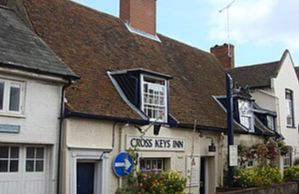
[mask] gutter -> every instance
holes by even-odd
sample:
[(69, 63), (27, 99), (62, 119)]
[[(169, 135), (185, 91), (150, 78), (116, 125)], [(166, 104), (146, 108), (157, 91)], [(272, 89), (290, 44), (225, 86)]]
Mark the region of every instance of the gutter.
[(150, 124), (150, 122), (149, 120), (133, 119), (126, 117), (118, 117), (110, 116), (98, 115), (94, 115), (92, 114), (79, 112), (71, 111), (67, 109), (65, 109), (65, 117), (63, 118), (76, 117), (82, 118), (95, 119), (104, 120), (108, 121), (112, 121), (122, 123), (126, 123), (142, 125), (146, 125)]
[(62, 139), (62, 133), (63, 121), (65, 117), (64, 116), (64, 100), (66, 87), (67, 89), (73, 82), (73, 80), (69, 80), (68, 83), (63, 86), (61, 92), (61, 103), (60, 110), (59, 133), (58, 151), (58, 155), (57, 170), (57, 184), (56, 190), (57, 188), (57, 194), (60, 194), (60, 175), (61, 161)]

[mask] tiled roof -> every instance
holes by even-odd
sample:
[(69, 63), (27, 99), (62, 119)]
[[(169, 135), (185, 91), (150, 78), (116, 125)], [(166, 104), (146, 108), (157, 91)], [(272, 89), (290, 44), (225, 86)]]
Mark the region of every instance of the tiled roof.
[(75, 78), (76, 76), (72, 70), (67, 66), (61, 62), (61, 61), (57, 56), (36, 34), (32, 32), (12, 10), (0, 6), (0, 66), (4, 66), (12, 68), (16, 68), (41, 73), (50, 74), (71, 78)]
[(271, 86), (271, 78), (275, 78), (277, 76), (280, 66), (280, 61), (275, 61), (275, 62), (253, 65), (240, 67), (229, 70), (228, 71), (229, 75), (230, 73), (236, 86), (237, 85), (242, 87), (257, 88), (266, 88)]
[(226, 128), (226, 117), (225, 113), (213, 98), (213, 95), (225, 95), (225, 72), (217, 59), (210, 53), (191, 47), (162, 35), (158, 35), (162, 42), (161, 43), (130, 33), (120, 19), (85, 7), (67, 0), (24, 0), (24, 4), (32, 24), (36, 32), (61, 58), (67, 64), (82, 78), (67, 90), (68, 106), (74, 111), (97, 115), (124, 117), (135, 119), (141, 119), (139, 115), (125, 103), (117, 92), (108, 76), (106, 71), (113, 71), (140, 68), (172, 76), (173, 78), (170, 82), (170, 112), (179, 122), (193, 124), (195, 119), (199, 125), (222, 128)]

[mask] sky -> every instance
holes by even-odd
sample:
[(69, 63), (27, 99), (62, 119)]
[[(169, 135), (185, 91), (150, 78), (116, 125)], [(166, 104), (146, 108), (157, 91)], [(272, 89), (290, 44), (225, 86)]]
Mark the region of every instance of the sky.
[[(221, 45), (228, 42), (228, 33), (229, 35), (229, 42), (235, 46), (235, 60), (236, 66), (243, 66), (279, 60), (286, 49), (290, 51), (292, 57), (295, 65), (299, 66), (299, 0), (235, 0), (229, 9), (229, 33), (227, 29), (227, 10), (220, 12), (218, 11), (230, 4), (233, 0), (157, 0), (157, 29), (158, 33), (188, 44), (197, 48), (207, 51), (216, 44)], [(74, 1), (95, 9), (118, 17), (119, 13), (119, 0), (74, 0)]]

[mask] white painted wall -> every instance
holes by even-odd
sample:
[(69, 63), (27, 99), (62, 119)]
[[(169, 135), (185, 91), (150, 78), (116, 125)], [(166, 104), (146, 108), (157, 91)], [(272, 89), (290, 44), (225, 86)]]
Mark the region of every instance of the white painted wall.
[(20, 116), (5, 116), (0, 114), (0, 124), (20, 125), (20, 133), (16, 134), (0, 133), (0, 142), (4, 143), (20, 145), (45, 145), (47, 149), (47, 157), (49, 160), (47, 164), (47, 171), (46, 186), (47, 194), (53, 194), (56, 192), (57, 166), (58, 148), (59, 126), (60, 107), (62, 83), (40, 80), (33, 78), (0, 73), (0, 79), (8, 79), (18, 81), (25, 82), (25, 102), (24, 115)]
[[(72, 179), (70, 175), (73, 171), (72, 162), (74, 157), (75, 157), (72, 151), (78, 149), (87, 151), (96, 150), (99, 152), (102, 150), (112, 148), (112, 152), (106, 155), (108, 157), (107, 168), (107, 189), (105, 194), (114, 194), (121, 181), (115, 174), (112, 169), (112, 163), (117, 153), (126, 150), (126, 135), (134, 135), (139, 136), (141, 135), (139, 131), (131, 125), (117, 124), (115, 127), (115, 131), (114, 138), (115, 142), (114, 147), (112, 147), (113, 129), (113, 122), (108, 122), (97, 120), (73, 118), (69, 118), (64, 121), (64, 149), (63, 149), (65, 157), (63, 159), (63, 185), (64, 187), (62, 193), (71, 194), (72, 188)], [(179, 171), (182, 175), (186, 176), (187, 170), (186, 157), (191, 155), (192, 142), (192, 138), (195, 137), (194, 150), (194, 155), (199, 156), (207, 156), (213, 164), (209, 167), (215, 166), (211, 169), (209, 176), (210, 183), (209, 184), (210, 188), (215, 188), (218, 183), (218, 175), (221, 171), (218, 162), (218, 156), (220, 153), (219, 143), (220, 133), (204, 132), (200, 134), (197, 132), (194, 136), (192, 129), (172, 128), (162, 127), (158, 137), (175, 138), (184, 138), (186, 141), (186, 147), (185, 151), (140, 151), (138, 156), (142, 157), (171, 158), (170, 167), (171, 169)], [(210, 145), (211, 140), (206, 137), (212, 137), (217, 147), (217, 153), (208, 153), (208, 145)], [(151, 127), (144, 136), (154, 136), (153, 131), (153, 127)], [(198, 194), (199, 192), (199, 187), (192, 187), (191, 192)], [(209, 194), (214, 193), (214, 190), (210, 190)], [(145, 126), (141, 128), (148, 128)]]
[[(253, 98), (260, 107), (268, 109), (277, 112), (277, 119), (276, 123), (277, 129), (285, 138), (286, 144), (292, 146), (299, 153), (298, 140), (299, 142), (298, 133), (299, 109), (299, 85), (296, 73), (295, 74), (294, 66), (291, 59), (291, 57), (288, 52), (276, 78), (272, 78), (271, 83), (271, 88), (264, 90), (254, 90), (251, 94)], [(293, 91), (294, 105), (294, 110), (295, 128), (288, 128), (286, 122), (286, 110), (285, 89), (289, 89)], [(296, 153), (295, 157), (298, 157), (298, 153)]]
[[(298, 149), (298, 140), (299, 142), (298, 133), (299, 108), (299, 85), (298, 81), (290, 55), (288, 54), (285, 59), (282, 65), (278, 75), (273, 81), (275, 94), (277, 96), (278, 102), (279, 102), (277, 107), (278, 119), (279, 124), (282, 135), (285, 137), (285, 141), (287, 145), (290, 145), (297, 149)], [(285, 93), (285, 89), (289, 89), (293, 91), (294, 108), (294, 112), (295, 128), (288, 128), (287, 126), (286, 115), (286, 106)]]

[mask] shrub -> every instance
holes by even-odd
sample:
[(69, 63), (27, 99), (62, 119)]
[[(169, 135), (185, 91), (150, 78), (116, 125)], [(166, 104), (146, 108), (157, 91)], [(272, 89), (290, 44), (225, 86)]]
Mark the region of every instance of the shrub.
[(128, 187), (122, 188), (117, 190), (116, 194), (170, 194), (168, 193), (175, 194), (183, 194), (183, 192), (186, 187), (186, 185), (187, 179), (178, 173), (174, 171), (167, 171), (160, 173), (154, 172), (146, 173), (142, 173), (142, 172), (137, 174), (137, 182), (133, 183), (134, 182), (130, 183)]
[(268, 166), (264, 166), (264, 167), (253, 168), (249, 169), (242, 168), (237, 170), (236, 172), (235, 181), (237, 186), (244, 187), (250, 187), (267, 186), (282, 182), (282, 178), (279, 169), (275, 167)]
[(299, 180), (299, 166), (290, 166), (292, 167), (288, 167), (284, 169), (284, 179), (287, 180)]

